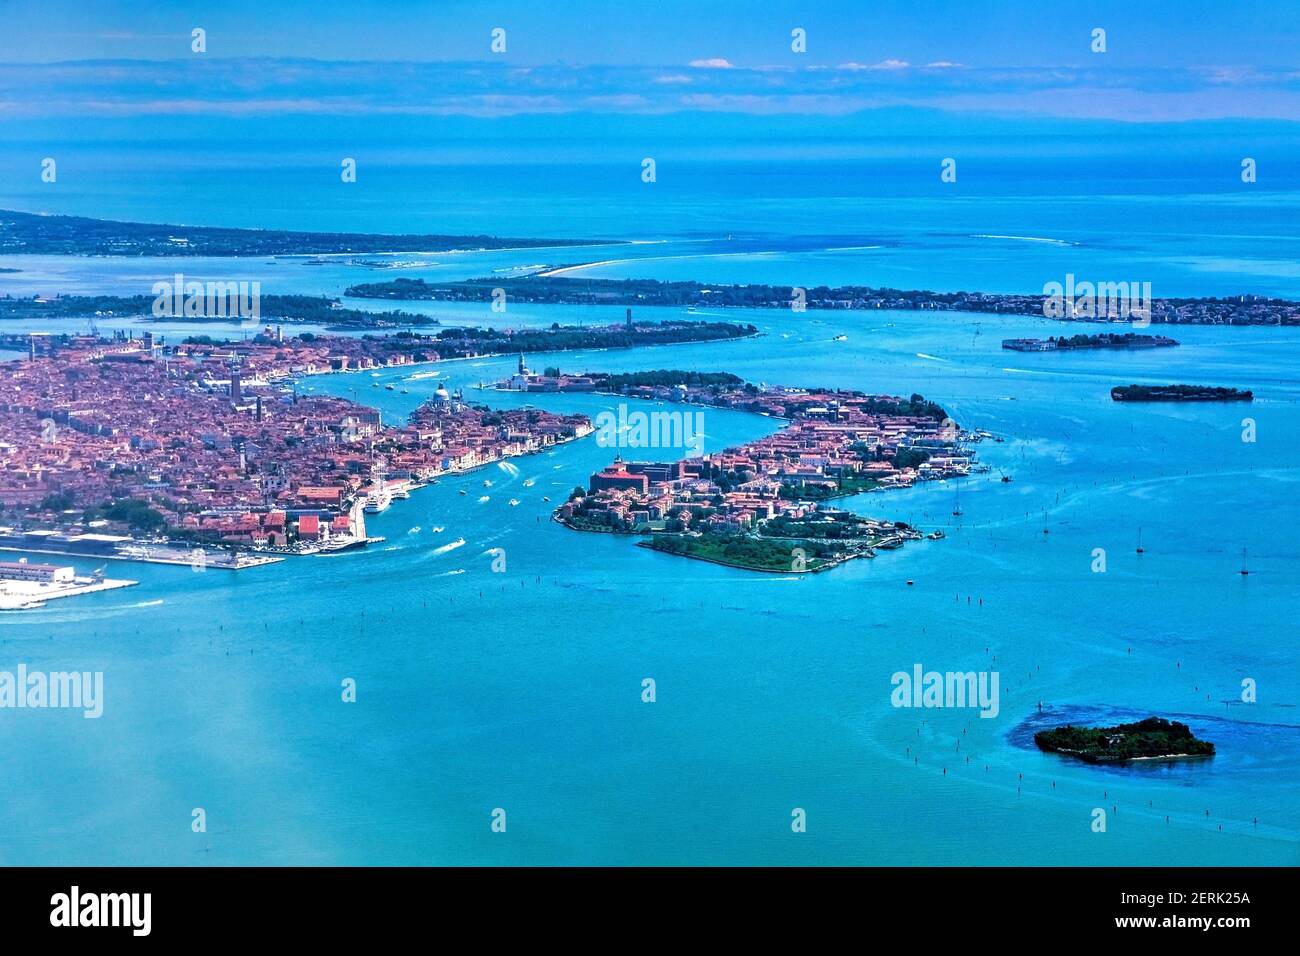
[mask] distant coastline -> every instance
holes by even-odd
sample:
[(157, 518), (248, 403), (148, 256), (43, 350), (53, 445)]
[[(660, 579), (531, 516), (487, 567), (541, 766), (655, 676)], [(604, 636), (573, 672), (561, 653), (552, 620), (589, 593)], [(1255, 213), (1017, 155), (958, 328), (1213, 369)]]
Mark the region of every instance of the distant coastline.
[[(508, 300), (536, 304), (659, 306), (670, 307), (768, 308), (841, 311), (903, 310), (990, 313), (1111, 324), (1130, 324), (1128, 317), (1076, 313), (1050, 314), (1044, 294), (1000, 294), (976, 292), (941, 292), (850, 286), (802, 288), (784, 285), (747, 284), (743, 285), (647, 279), (576, 279), (565, 274), (578, 266), (561, 266), (523, 276), (478, 278), (438, 283), (406, 278), (354, 285), (344, 292), (351, 298), (469, 302), (491, 301), (494, 295), (504, 294)], [(1252, 295), (1224, 297), (1152, 299), (1149, 320), (1153, 324), (1300, 325), (1300, 302)]]
[(604, 245), (618, 244), (619, 240), (497, 237), (484, 235), (338, 233), (126, 222), (75, 216), (48, 216), (0, 209), (0, 254), (160, 257), (242, 257), (285, 255), (371, 254), (468, 251)]

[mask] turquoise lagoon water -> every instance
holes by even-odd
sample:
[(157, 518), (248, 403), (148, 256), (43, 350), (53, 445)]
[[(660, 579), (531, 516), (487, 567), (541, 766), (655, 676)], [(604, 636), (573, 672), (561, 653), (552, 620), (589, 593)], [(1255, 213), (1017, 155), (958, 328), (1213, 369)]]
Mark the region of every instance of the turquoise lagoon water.
[[(591, 439), (427, 487), (368, 522), (387, 541), (362, 553), (306, 558), (239, 573), (114, 564), (141, 586), (0, 616), (0, 668), (103, 670), (105, 715), (7, 710), (0, 726), (0, 864), (249, 863), (1295, 864), (1300, 861), (1300, 672), (1295, 668), (1300, 460), (1300, 329), (1177, 327), (1177, 350), (1039, 356), (1001, 351), (1000, 338), (1079, 330), (1033, 318), (907, 313), (841, 313), (725, 312), (765, 333), (739, 342), (547, 356), (566, 370), (678, 367), (731, 371), (756, 381), (926, 394), (964, 424), (1005, 438), (978, 446), (990, 473), (956, 483), (851, 498), (852, 508), (947, 534), (813, 576), (759, 575), (651, 553), (622, 538), (573, 533), (548, 520), (551, 509), (612, 456)], [(162, 168), (145, 152), (93, 177), (64, 162), (56, 191), (10, 176), (0, 190), (0, 207), (141, 220), (314, 229), (606, 237), (649, 241), (641, 245), (387, 257), (386, 269), (334, 259), (138, 260), (0, 256), (0, 293), (146, 293), (161, 278), (258, 279), (265, 293), (341, 294), (350, 284), (405, 275), (447, 279), (578, 262), (606, 262), (579, 275), (1031, 292), (1072, 272), (1081, 279), (1151, 281), (1153, 295), (1300, 294), (1293, 175), (1275, 161), (1257, 189), (1239, 184), (1236, 153), (1196, 166), (1174, 155), (1145, 171), (1129, 160), (1064, 176), (1046, 166), (963, 163), (961, 186), (941, 192), (929, 161), (904, 169), (808, 164), (662, 167), (653, 189), (619, 168), (368, 170), (353, 192), (301, 170)], [(1040, 723), (1141, 717), (1153, 713), (1184, 719), (1220, 748), (1212, 761), (1097, 769), (1036, 752), (1030, 737)], [(301, 387), (357, 397), (398, 422), (441, 383), (468, 388), (508, 373), (513, 357), (306, 380)], [(931, 670), (998, 670), (1000, 714), (890, 707), (891, 675), (919, 663)], [(410, 308), (451, 324), (523, 325), (621, 320), (622, 309), (370, 302), (355, 307)], [(1258, 400), (1247, 405), (1115, 405), (1107, 396), (1114, 384), (1176, 381), (1252, 387)], [(771, 432), (779, 423), (743, 413), (705, 410), (706, 446), (714, 450)], [(256, 323), (160, 324), (157, 332), (242, 335)], [(606, 397), (527, 396), (546, 408), (597, 413)], [(473, 396), (502, 407), (526, 398), (487, 390)], [(1094, 807), (1108, 810), (1107, 833), (1090, 832)], [(341, 703), (340, 681), (357, 680), (358, 702)], [(808, 812), (808, 833), (791, 833), (793, 808)], [(193, 807), (207, 811), (207, 833), (190, 832)], [(1258, 702), (1240, 702), (1242, 679), (1257, 681)], [(508, 811), (505, 835), (488, 827), (495, 807)], [(641, 703), (643, 678), (657, 681), (657, 703)], [(682, 317), (680, 310), (639, 309), (640, 318)], [(1257, 442), (1242, 442), (1244, 417), (1256, 420)], [(1095, 548), (1106, 550), (1107, 572), (1091, 572)], [(506, 553), (505, 573), (490, 570), (495, 548)]]
[[(552, 507), (612, 455), (589, 440), (435, 484), (368, 522), (387, 541), (362, 553), (306, 558), (239, 573), (119, 564), (141, 586), (5, 616), (0, 628), (2, 666), (105, 671), (105, 715), (9, 710), (0, 725), (0, 863), (680, 864), (1294, 864), (1300, 861), (1300, 683), (1293, 636), (1300, 567), (1295, 541), (1300, 453), (1300, 330), (1177, 328), (1181, 348), (1124, 354), (1030, 355), (1001, 351), (1000, 338), (1060, 331), (1042, 319), (960, 315), (751, 312), (764, 336), (730, 343), (549, 356), (565, 369), (723, 368), (757, 381), (922, 393), (943, 403), (960, 422), (1006, 438), (978, 446), (992, 471), (961, 482), (961, 518), (954, 518), (955, 482), (850, 499), (854, 510), (946, 530), (947, 536), (809, 577), (753, 574), (646, 552), (627, 539), (571, 532), (547, 520)], [(1036, 752), (1029, 737), (1039, 724), (1154, 714), (1183, 718), (1220, 748), (1214, 760), (1104, 770)], [(382, 374), (410, 394), (370, 388), (370, 376), (320, 376), (302, 387), (358, 397), (398, 421), (442, 383), (468, 387), (507, 373), (512, 357)], [(1001, 711), (893, 709), (890, 675), (918, 663), (935, 670), (998, 670)], [(1188, 381), (1253, 387), (1254, 405), (1118, 405), (1107, 398), (1114, 383)], [(709, 449), (767, 434), (778, 423), (740, 412), (704, 411)], [(596, 309), (511, 309), (512, 323), (590, 317)], [(597, 412), (607, 397), (528, 396), (548, 409)], [(487, 391), (474, 396), (503, 407), (525, 397)], [(340, 680), (358, 681), (358, 703), (340, 702)], [(1258, 703), (1240, 703), (1242, 679), (1258, 682)], [(208, 832), (190, 832), (192, 808), (207, 810)], [(1093, 808), (1108, 810), (1107, 833), (1090, 832)], [(808, 833), (791, 833), (794, 807), (808, 812)], [(507, 810), (507, 833), (491, 833), (490, 812)], [(657, 703), (640, 702), (644, 677), (657, 681)], [(506, 573), (491, 572), (492, 548), (505, 549)], [(1240, 440), (1245, 416), (1257, 421), (1257, 442)], [(1095, 547), (1107, 551), (1107, 572), (1091, 572)]]

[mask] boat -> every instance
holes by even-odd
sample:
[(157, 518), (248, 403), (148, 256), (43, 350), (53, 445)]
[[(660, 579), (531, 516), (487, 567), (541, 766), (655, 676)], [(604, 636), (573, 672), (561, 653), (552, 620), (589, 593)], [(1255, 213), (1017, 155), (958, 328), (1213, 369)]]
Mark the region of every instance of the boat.
[(483, 495), (478, 500), (480, 503), (484, 503), (490, 500), (489, 496)]
[(1142, 545), (1142, 530), (1140, 527), (1138, 530), (1138, 537), (1136, 551), (1137, 554), (1142, 554), (1146, 551)]
[(460, 489), (459, 492), (460, 495), (466, 495), (467, 493), (465, 489)]
[(402, 488), (403, 489), (398, 489), (391, 492), (391, 497), (394, 499), (405, 500), (410, 498), (409, 490)]
[(942, 530), (935, 530), (927, 535), (928, 540), (940, 540), (946, 537)]
[(1242, 566), (1239, 572), (1241, 576), (1248, 576), (1250, 572), (1247, 565), (1247, 551), (1244, 547), (1242, 550)]
[(543, 496), (543, 501), (545, 502), (549, 502), (550, 500), (549, 496)]
[(1003, 474), (1000, 479), (1002, 483), (1011, 483), (1012, 479), (1010, 475)]
[(523, 482), (524, 487), (532, 487), (535, 483), (535, 479), (529, 478)]
[(380, 491), (369, 495), (366, 497), (363, 508), (364, 512), (370, 514), (377, 514), (387, 510), (391, 503), (391, 498), (386, 492)]
[(431, 529), (432, 533), (440, 533), (445, 529), (441, 526), (436, 526)]
[(509, 502), (509, 506), (516, 506), (520, 503), (518, 499), (511, 498)]
[(483, 487), (491, 487), (493, 482), (489, 479), (485, 479), (483, 482)]
[(952, 512), (952, 516), (962, 516), (963, 512), (960, 507), (960, 488), (958, 487), (956, 491), (955, 498), (954, 509)]
[(843, 342), (848, 340), (848, 336), (843, 334), (835, 336), (834, 341), (839, 342)]
[(389, 391), (393, 391), (395, 390), (393, 385), (390, 384), (385, 386), (385, 389)]

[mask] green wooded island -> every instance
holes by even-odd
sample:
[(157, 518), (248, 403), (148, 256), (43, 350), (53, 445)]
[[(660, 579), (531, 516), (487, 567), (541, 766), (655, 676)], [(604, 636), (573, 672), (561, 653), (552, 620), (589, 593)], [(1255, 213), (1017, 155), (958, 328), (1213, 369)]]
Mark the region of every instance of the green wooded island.
[(1102, 333), (1098, 334), (1078, 334), (1071, 336), (1050, 337), (1046, 339), (1026, 338), (1007, 339), (1002, 341), (1002, 349), (1027, 352), (1102, 349), (1136, 349), (1170, 347), (1179, 346), (1179, 342), (1169, 337), (1131, 333)]
[(1111, 763), (1151, 759), (1173, 759), (1215, 755), (1215, 744), (1195, 737), (1188, 725), (1153, 716), (1138, 722), (1104, 727), (1086, 728), (1069, 725), (1035, 733), (1034, 741), (1040, 750), (1058, 753), (1095, 763)]
[(1236, 401), (1253, 401), (1253, 391), (1234, 388), (1184, 385), (1180, 384), (1159, 386), (1135, 385), (1117, 386), (1111, 390), (1112, 400), (1120, 402), (1187, 402), (1208, 401), (1213, 402)]

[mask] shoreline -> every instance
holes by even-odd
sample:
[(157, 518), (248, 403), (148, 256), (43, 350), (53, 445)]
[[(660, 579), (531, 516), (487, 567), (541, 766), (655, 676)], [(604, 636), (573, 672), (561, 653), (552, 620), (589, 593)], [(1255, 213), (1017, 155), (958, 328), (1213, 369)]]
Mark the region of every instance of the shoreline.
[[(44, 585), (38, 583), (7, 580), (0, 581), (0, 610), (33, 610), (38, 609), (50, 600), (63, 599), (89, 594), (121, 589), (139, 585), (138, 581), (122, 579), (104, 579), (96, 582), (76, 583), (65, 586), (46, 589)], [(10, 590), (15, 586), (19, 586), (17, 591)]]
[[(193, 566), (193, 560), (189, 558), (175, 558), (156, 556), (141, 556), (52, 549), (46, 548), (30, 548), (7, 545), (0, 545), (0, 551), (28, 554), (44, 554), (104, 560), (135, 561), (133, 562), (179, 566)], [(203, 567), (233, 571), (282, 562), (285, 558), (281, 556), (265, 554), (249, 549), (242, 554), (239, 563), (226, 562), (220, 563), (209, 561)], [(250, 553), (256, 553), (258, 557), (246, 557)], [(144, 545), (130, 545), (127, 547), (148, 547)]]
[(852, 560), (860, 558), (873, 558), (877, 555), (873, 546), (864, 551), (826, 560), (816, 568), (792, 569), (766, 568), (726, 561), (694, 554), (667, 552), (654, 548), (650, 541), (653, 537), (653, 533), (623, 532), (610, 529), (587, 528), (574, 525), (568, 520), (559, 516), (558, 509), (550, 516), (552, 521), (572, 531), (583, 533), (602, 534), (614, 537), (637, 537), (642, 539), (634, 542), (635, 546), (671, 557), (684, 558), (742, 570), (776, 574), (812, 574), (831, 569)]
[(866, 551), (827, 560), (816, 568), (805, 568), (801, 570), (792, 568), (786, 569), (767, 568), (732, 562), (700, 555), (685, 553), (664, 552), (657, 549), (647, 540), (635, 542), (635, 546), (671, 557), (684, 558), (741, 570), (774, 574), (813, 574), (829, 570), (858, 558), (875, 558), (875, 551)]

